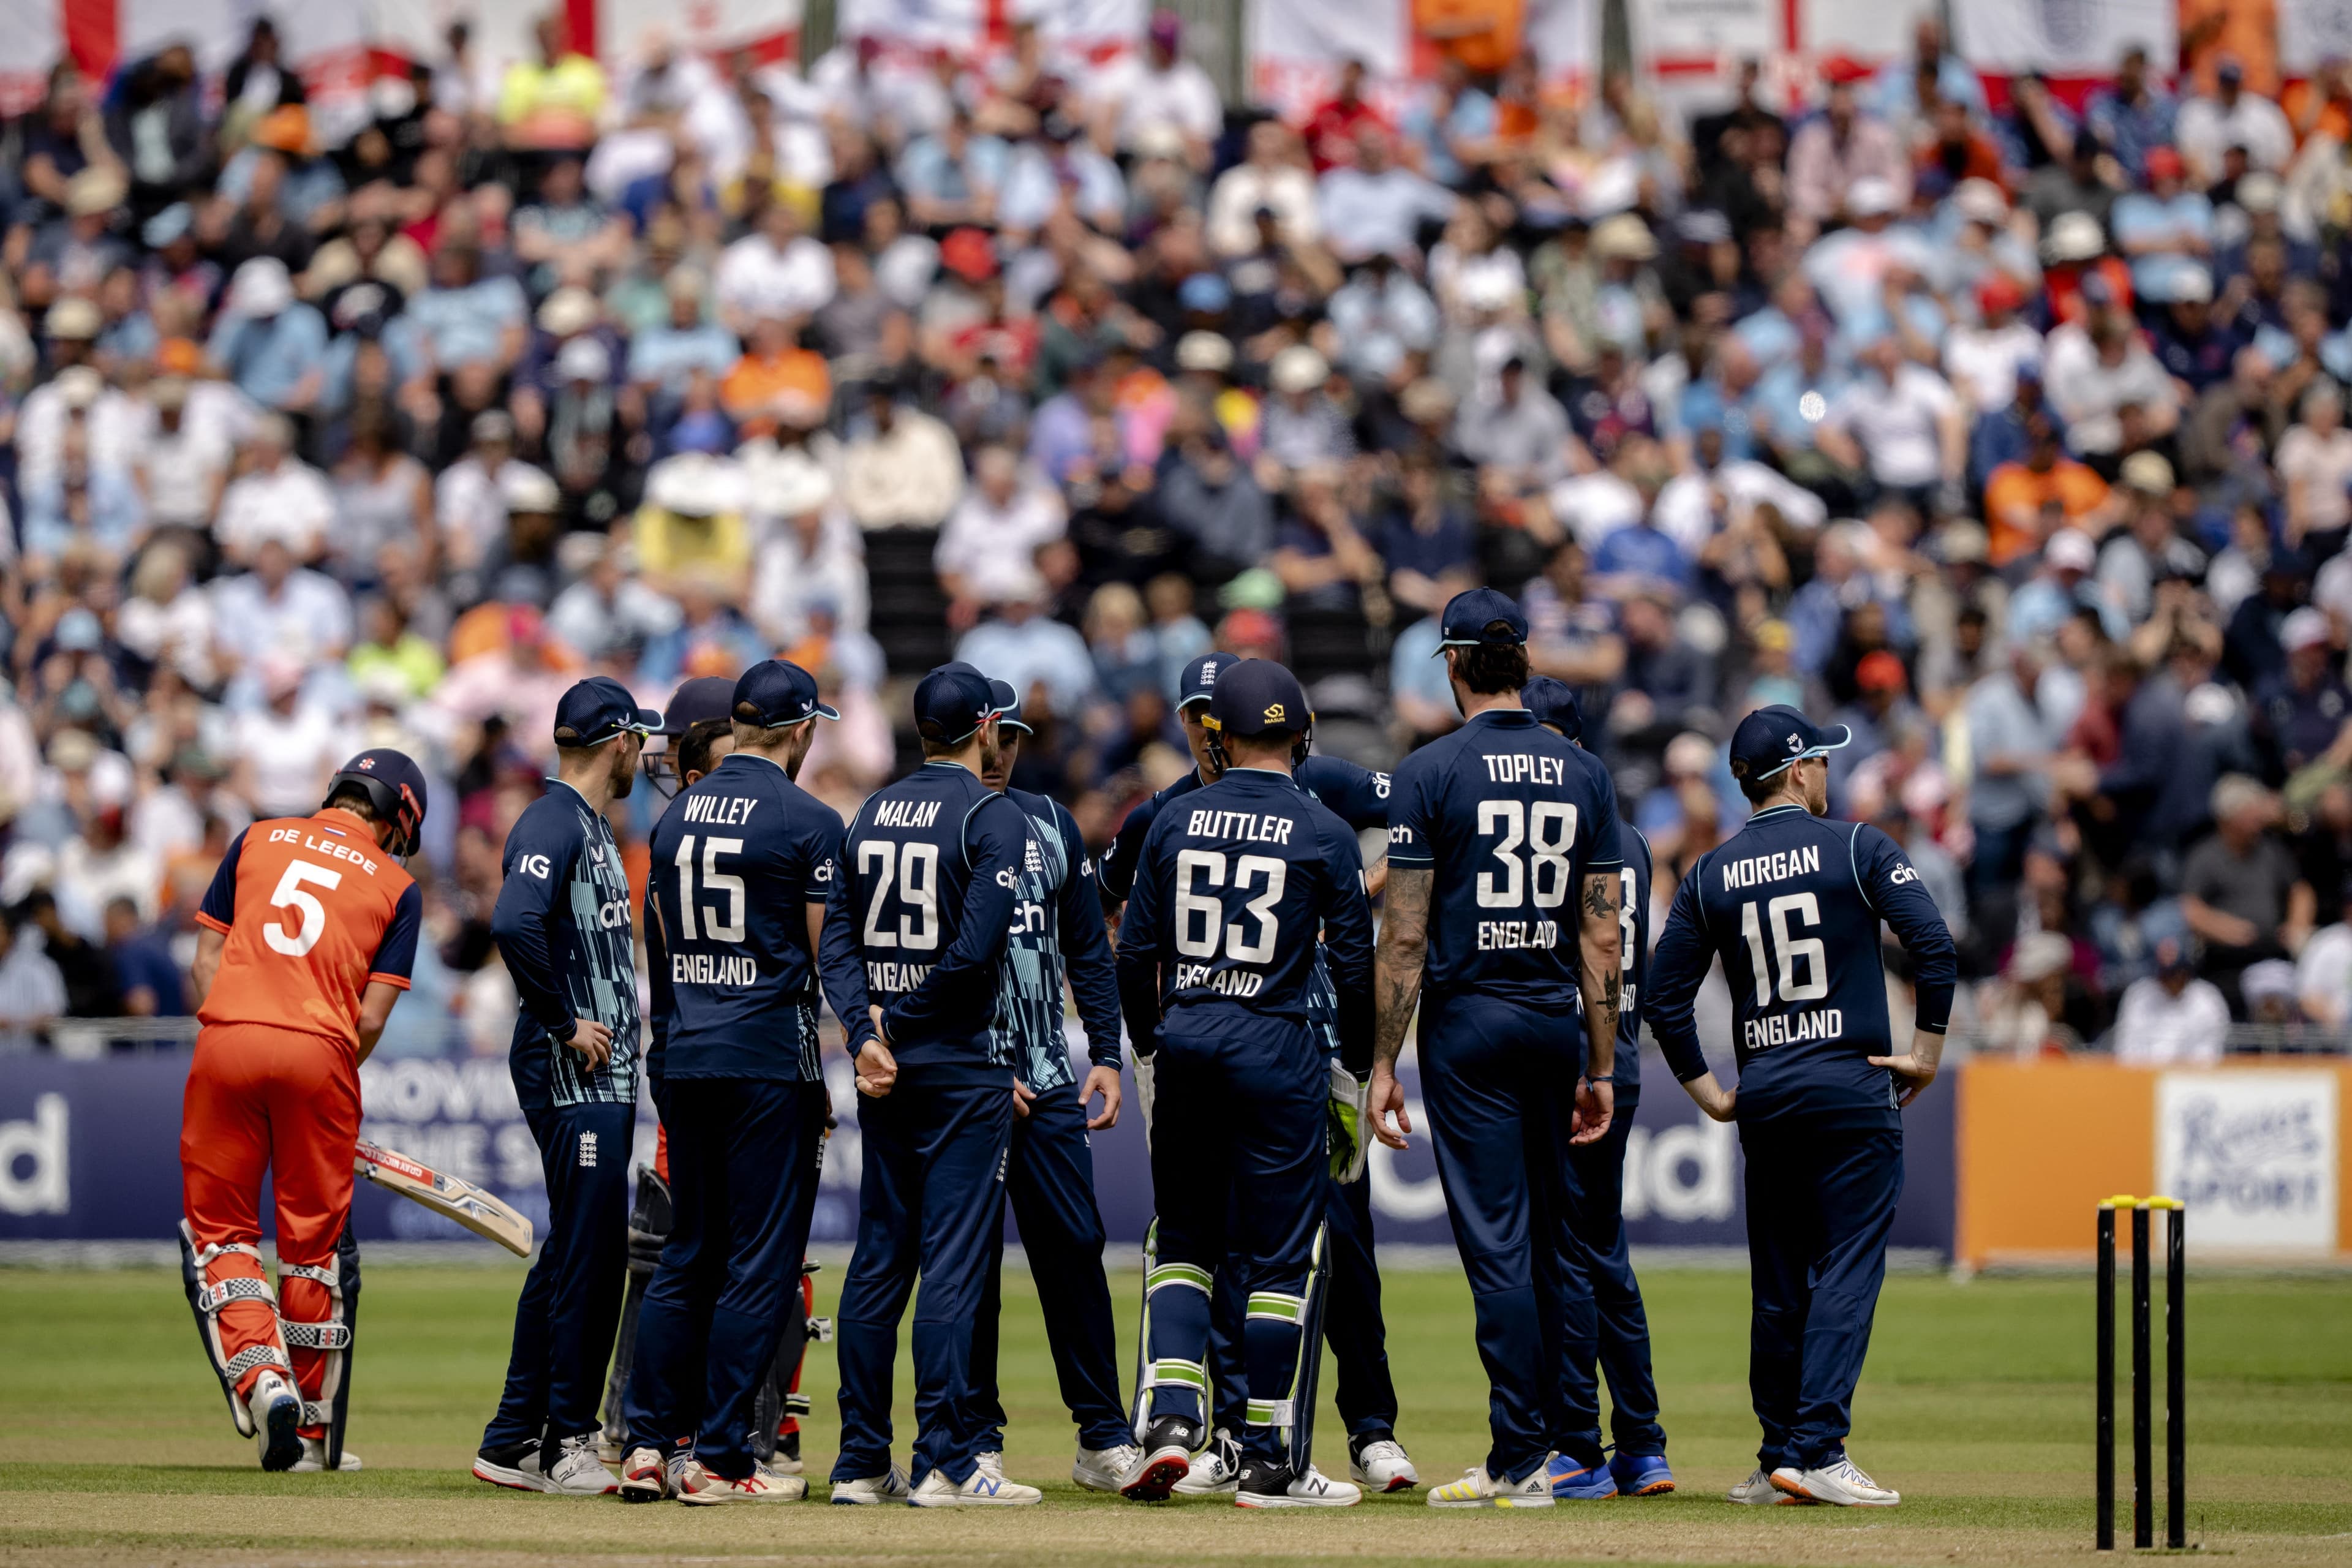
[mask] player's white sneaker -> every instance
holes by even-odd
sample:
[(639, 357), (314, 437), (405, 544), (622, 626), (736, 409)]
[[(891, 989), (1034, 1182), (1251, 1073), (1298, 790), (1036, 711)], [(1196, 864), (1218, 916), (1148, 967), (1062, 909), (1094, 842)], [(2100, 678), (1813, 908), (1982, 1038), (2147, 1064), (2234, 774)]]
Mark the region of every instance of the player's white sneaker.
[(1801, 1500), (1779, 1490), (1766, 1471), (1759, 1468), (1745, 1480), (1732, 1488), (1727, 1495), (1727, 1501), (1744, 1506), (1769, 1506), (1798, 1502)]
[(1091, 1449), (1080, 1445), (1076, 1453), (1071, 1472), (1073, 1480), (1085, 1490), (1118, 1493), (1137, 1479), (1143, 1468), (1143, 1450), (1132, 1444), (1121, 1444), (1102, 1449)]
[[(289, 1473), (323, 1473), (326, 1469), (326, 1447), (323, 1439), (302, 1436), (302, 1457), (289, 1468)], [(356, 1472), (363, 1468), (362, 1458), (346, 1447), (340, 1455), (337, 1468), (340, 1472)]]
[(1806, 1469), (1792, 1480), (1783, 1480), (1793, 1472), (1786, 1468), (1774, 1471), (1772, 1480), (1775, 1487), (1804, 1500), (1835, 1506), (1887, 1507), (1898, 1505), (1901, 1499), (1898, 1491), (1882, 1487), (1853, 1463), (1849, 1457), (1843, 1454), (1826, 1467)]
[(1527, 1477), (1516, 1481), (1491, 1478), (1482, 1464), (1470, 1468), (1460, 1480), (1435, 1487), (1428, 1493), (1427, 1503), (1432, 1508), (1540, 1508), (1556, 1506), (1546, 1465), (1538, 1464)]
[(579, 1496), (600, 1496), (615, 1494), (619, 1490), (617, 1479), (596, 1458), (597, 1437), (594, 1433), (583, 1433), (561, 1439), (556, 1462), (548, 1469), (543, 1491), (558, 1495)]
[(833, 1504), (863, 1506), (906, 1501), (909, 1495), (908, 1478), (903, 1469), (894, 1465), (886, 1475), (833, 1481), (829, 1489), (829, 1500)]
[(977, 1466), (961, 1485), (950, 1480), (940, 1469), (932, 1469), (906, 1499), (911, 1506), (923, 1507), (1026, 1506), (1042, 1501), (1041, 1489), (992, 1475)]
[(1416, 1469), (1401, 1444), (1391, 1438), (1366, 1443), (1360, 1452), (1351, 1452), (1349, 1470), (1353, 1481), (1384, 1493), (1411, 1489), (1421, 1481)]
[(264, 1370), (257, 1378), (245, 1401), (255, 1428), (255, 1437), (261, 1468), (266, 1471), (282, 1472), (293, 1468), (302, 1457), (302, 1444), (299, 1430), (302, 1416), (302, 1402), (289, 1383), (276, 1371)]
[(1172, 1488), (1173, 1494), (1188, 1496), (1232, 1494), (1237, 1488), (1240, 1465), (1238, 1446), (1231, 1437), (1221, 1435), (1213, 1438), (1201, 1453), (1191, 1458), (1188, 1471)]
[(711, 1506), (736, 1503), (797, 1501), (805, 1495), (806, 1482), (800, 1477), (771, 1477), (755, 1466), (751, 1476), (739, 1479), (730, 1479), (712, 1473), (696, 1460), (688, 1459), (680, 1467), (674, 1484), (676, 1494), (682, 1504), (692, 1506)]
[(1334, 1508), (1353, 1506), (1361, 1500), (1361, 1489), (1349, 1482), (1330, 1480), (1310, 1464), (1303, 1473), (1294, 1474), (1286, 1464), (1244, 1459), (1234, 1496), (1236, 1506), (1257, 1509), (1291, 1508)]
[(617, 1489), (621, 1501), (632, 1503), (658, 1500), (672, 1494), (664, 1457), (653, 1447), (641, 1445), (630, 1448), (621, 1462), (621, 1477)]
[(974, 1455), (975, 1464), (982, 1470), (1000, 1480), (1003, 1479), (1003, 1454), (1001, 1450), (983, 1450)]

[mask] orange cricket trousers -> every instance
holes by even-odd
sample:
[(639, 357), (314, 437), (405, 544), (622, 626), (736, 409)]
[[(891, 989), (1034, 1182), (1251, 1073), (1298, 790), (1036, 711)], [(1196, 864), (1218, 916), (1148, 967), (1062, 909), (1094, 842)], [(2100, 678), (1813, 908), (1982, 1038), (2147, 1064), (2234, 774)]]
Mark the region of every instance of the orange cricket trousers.
[[(265, 1171), (272, 1180), (279, 1262), (332, 1269), (352, 1199), (354, 1147), (361, 1129), (362, 1106), (355, 1053), (347, 1043), (328, 1037), (247, 1025), (215, 1025), (199, 1033), (184, 1097), (181, 1147), (184, 1213), (199, 1248), (226, 1244), (257, 1245), (261, 1237), (259, 1198)], [(278, 1325), (268, 1300), (238, 1299), (222, 1306), (218, 1317), (225, 1355), (278, 1342)], [(288, 1322), (326, 1321), (332, 1300), (325, 1285), (290, 1277), (281, 1283), (278, 1314)], [(326, 1351), (295, 1348), (288, 1353), (304, 1400), (320, 1398)], [(245, 1253), (215, 1257), (204, 1271), (207, 1287), (234, 1277), (262, 1278), (259, 1261)], [(254, 1366), (241, 1376), (237, 1391), (243, 1398), (263, 1369)]]

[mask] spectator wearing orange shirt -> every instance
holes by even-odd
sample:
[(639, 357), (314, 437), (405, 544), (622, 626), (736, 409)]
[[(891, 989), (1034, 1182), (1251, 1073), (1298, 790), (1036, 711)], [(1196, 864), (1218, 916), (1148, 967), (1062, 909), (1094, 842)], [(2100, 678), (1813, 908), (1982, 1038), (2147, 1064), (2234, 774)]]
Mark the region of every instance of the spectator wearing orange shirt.
[(2109, 485), (2088, 467), (2064, 456), (2053, 421), (2038, 413), (2027, 419), (2028, 452), (2023, 459), (1999, 465), (1987, 479), (1984, 508), (1989, 523), (1990, 561), (1997, 569), (2040, 551), (2048, 534), (2060, 526), (2074, 525), (2095, 536), (2105, 531), (2115, 507)]
[(830, 406), (832, 393), (830, 372), (823, 355), (799, 345), (790, 322), (766, 316), (752, 324), (748, 349), (720, 382), (719, 395), (724, 411), (742, 426), (746, 437), (772, 431), (780, 421), (803, 427), (817, 421)]

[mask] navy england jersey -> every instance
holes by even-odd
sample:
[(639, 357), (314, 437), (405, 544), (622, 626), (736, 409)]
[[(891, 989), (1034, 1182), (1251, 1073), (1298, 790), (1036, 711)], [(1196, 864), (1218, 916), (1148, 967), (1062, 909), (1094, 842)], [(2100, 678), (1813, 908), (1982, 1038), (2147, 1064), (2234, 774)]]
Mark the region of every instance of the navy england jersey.
[(1094, 867), (1085, 854), (1081, 834), (1067, 808), (1044, 795), (1011, 789), (1006, 795), (1021, 807), (1044, 854), (1047, 900), (1043, 905), (1024, 902), (1015, 908), (1004, 964), (1004, 1015), (1017, 1074), (1029, 1089), (1041, 1092), (1075, 1084), (1063, 1028), (1063, 987), (1066, 977), (1076, 999), (1091, 1063), (1118, 1068), (1120, 1032), (1115, 970), (1103, 922)]
[(1759, 813), (1731, 839), (1702, 857), (1679, 887), (1651, 968), (1644, 1006), (1652, 1029), (1677, 1078), (1686, 1081), (1706, 1070), (1693, 1019), (1693, 1001), (1713, 959), (1721, 959), (1733, 999), (1741, 1122), (1799, 1117), (1826, 1126), (1899, 1126), (1893, 1076), (1864, 1058), (1893, 1054), (1879, 946), (1880, 921), (1893, 929), (1915, 963), (1917, 1027), (1939, 1031), (1947, 1026), (1956, 976), (1955, 951), (1948, 928), (1900, 847), (1874, 826), (1817, 818), (1792, 803)]
[(1003, 967), (1017, 906), (1046, 902), (1045, 859), (1023, 810), (959, 763), (934, 761), (866, 799), (848, 826), (826, 917), (828, 949), (837, 941), (856, 951), (869, 1002), (883, 1007), (889, 1050), (900, 1068), (980, 1078), (1009, 1073), (1013, 1066), (1010, 1032), (1000, 1026)]
[(737, 751), (675, 798), (652, 834), (646, 931), (656, 1013), (647, 1070), (660, 1078), (730, 1078), (812, 1082), (818, 1079), (818, 964), (811, 942), (808, 906), (825, 903), (837, 873), (843, 826), (835, 812), (792, 782), (782, 766), (766, 758)]
[[(1391, 775), (1367, 769), (1339, 757), (1312, 753), (1294, 771), (1295, 782), (1357, 831), (1388, 826)], [(1146, 835), (1165, 805), (1205, 787), (1195, 768), (1134, 807), (1122, 823), (1099, 868), (1102, 895), (1117, 901), (1129, 898)]]
[(1141, 1049), (1152, 1049), (1161, 1018), (1197, 1030), (1262, 1017), (1307, 1023), (1317, 984), (1318, 952), (1338, 995), (1338, 1037), (1344, 1050), (1360, 1055), (1370, 1029), (1370, 920), (1355, 835), (1337, 816), (1277, 771), (1236, 769), (1160, 811), (1142, 848), (1117, 957), (1119, 988), (1129, 1033)]
[(1633, 825), (1621, 819), (1618, 840), (1622, 862), (1621, 872), (1621, 969), (1624, 979), (1620, 1005), (1618, 1037), (1612, 1083), (1621, 1096), (1629, 1089), (1638, 1092), (1641, 1082), (1640, 1031), (1642, 994), (1648, 981), (1653, 856), (1647, 838)]
[[(515, 983), (520, 1005), (510, 1050), (510, 1071), (524, 1107), (636, 1102), (640, 1027), (628, 880), (608, 822), (572, 785), (551, 779), (545, 793), (518, 817), (502, 849), (503, 879), (490, 923), (501, 956)], [(598, 1068), (557, 1037), (575, 1018), (597, 1021), (612, 1030), (611, 1057)]]
[(1425, 986), (1437, 998), (1471, 992), (1537, 1008), (1566, 1011), (1578, 1005), (1581, 884), (1587, 874), (1617, 874), (1622, 865), (1614, 787), (1605, 769), (1590, 752), (1537, 723), (1526, 710), (1489, 710), (1407, 757), (1396, 772), (1388, 861), (1394, 869), (1433, 869)]

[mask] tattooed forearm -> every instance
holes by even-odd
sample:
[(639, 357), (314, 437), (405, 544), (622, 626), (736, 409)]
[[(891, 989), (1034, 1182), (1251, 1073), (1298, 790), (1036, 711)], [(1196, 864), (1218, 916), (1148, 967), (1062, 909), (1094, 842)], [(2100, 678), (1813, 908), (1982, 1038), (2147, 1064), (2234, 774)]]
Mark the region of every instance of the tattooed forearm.
[(1433, 875), (1429, 870), (1392, 868), (1388, 879), (1374, 970), (1375, 1029), (1374, 1066), (1393, 1068), (1402, 1049), (1422, 984), (1426, 948), (1428, 908)]
[(1622, 992), (1621, 901), (1621, 879), (1614, 874), (1586, 876), (1581, 899), (1580, 982), (1586, 1009), (1588, 1077), (1597, 1081), (1613, 1071), (1618, 1019)]

